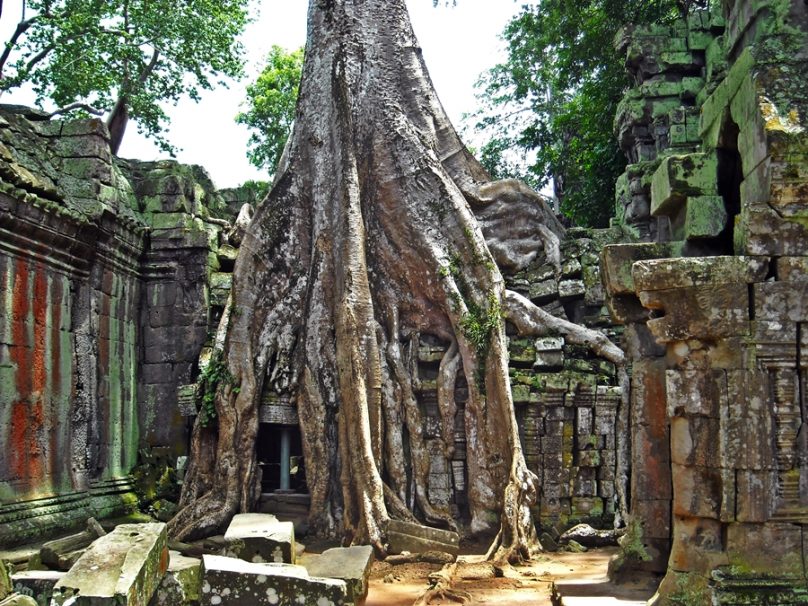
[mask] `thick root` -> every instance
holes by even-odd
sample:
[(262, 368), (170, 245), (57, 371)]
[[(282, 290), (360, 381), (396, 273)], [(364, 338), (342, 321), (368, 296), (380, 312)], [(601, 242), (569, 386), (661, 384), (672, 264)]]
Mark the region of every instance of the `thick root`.
[(538, 479), (527, 467), (522, 457), (514, 457), (510, 483), (506, 487), (503, 502), (501, 527), (486, 555), (486, 559), (498, 566), (506, 566), (510, 564), (519, 564), (531, 559), (542, 550), (531, 516), (530, 507), (535, 504), (538, 493)]
[(625, 366), (625, 353), (600, 332), (573, 323), (556, 317), (543, 310), (523, 296), (515, 292), (506, 290), (503, 302), (503, 306), (505, 318), (513, 323), (521, 335), (543, 336), (551, 333), (564, 336), (569, 342), (589, 347), (592, 352), (619, 366)]
[(473, 597), (468, 593), (451, 587), (457, 566), (456, 562), (448, 564), (444, 565), (441, 570), (429, 575), (430, 586), (413, 604), (413, 606), (427, 606), (432, 600), (441, 599), (450, 600), (459, 603), (469, 603)]

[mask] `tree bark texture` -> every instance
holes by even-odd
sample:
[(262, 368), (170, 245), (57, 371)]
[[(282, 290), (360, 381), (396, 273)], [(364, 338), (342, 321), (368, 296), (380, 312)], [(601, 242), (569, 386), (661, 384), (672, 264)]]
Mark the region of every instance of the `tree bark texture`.
[[(444, 456), (451, 459), (456, 415), (455, 382), (461, 374), (470, 389), (463, 420), (467, 444), (469, 531), (500, 530), (490, 557), (505, 561), (528, 557), (539, 547), (529, 510), (537, 495), (537, 477), (525, 466), (509, 384), (503, 315), (509, 302), (499, 268), (520, 269), (540, 254), (555, 262), (563, 229), (540, 197), (518, 181), (493, 182), (462, 144), (433, 91), (403, 0), (311, 0), (308, 41), (295, 125), (273, 188), (245, 234), (234, 273), (232, 306), (223, 349), (231, 380), (221, 382), (216, 401), (217, 428), (194, 428), (192, 454), (179, 511), (169, 529), (177, 539), (219, 530), (234, 513), (254, 507), (259, 485), (255, 451), (259, 399), (266, 388), (298, 406), (311, 502), (310, 527), (321, 535), (342, 535), (347, 542), (371, 544), (383, 553), (388, 517), (417, 517), (428, 524), (455, 527), (449, 511), (430, 502), (427, 483), (431, 463), (423, 435), (423, 414), (416, 399), (414, 363), (421, 335), (431, 335), (449, 346), (439, 370), (438, 395)], [(535, 313), (529, 300), (508, 307), (510, 316)], [(534, 317), (523, 326), (534, 333), (542, 318)]]

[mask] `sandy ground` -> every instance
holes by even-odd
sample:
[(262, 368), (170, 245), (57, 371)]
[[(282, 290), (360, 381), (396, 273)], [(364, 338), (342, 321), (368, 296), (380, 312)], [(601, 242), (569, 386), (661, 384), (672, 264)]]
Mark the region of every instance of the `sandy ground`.
[[(542, 554), (528, 564), (508, 569), (502, 575), (478, 555), (460, 555), (454, 587), (472, 595), (471, 604), (551, 606), (561, 603), (565, 606), (633, 606), (642, 604), (653, 595), (656, 579), (643, 578), (626, 585), (614, 586), (605, 578), (609, 559), (616, 552), (616, 548), (604, 548), (583, 553), (552, 553)], [(385, 562), (376, 562), (373, 567), (366, 606), (410, 606), (428, 587), (428, 575), (440, 569), (441, 565), (411, 564), (392, 566)], [(457, 603), (439, 598), (430, 603), (436, 606), (444, 606)], [(554, 585), (557, 592), (564, 596), (561, 602), (553, 602)]]
[[(499, 571), (486, 562), (481, 554), (487, 545), (466, 545), (459, 559), (453, 587), (472, 595), (469, 604), (536, 606), (642, 606), (653, 594), (659, 580), (652, 577), (641, 577), (630, 583), (618, 586), (609, 583), (606, 574), (609, 559), (616, 552), (616, 548), (593, 549), (584, 553), (544, 553), (525, 565)], [(373, 564), (366, 606), (410, 606), (429, 586), (428, 575), (441, 569), (441, 565), (421, 563), (394, 565), (381, 561)], [(40, 549), (38, 544), (0, 551), (0, 557), (21, 564), (32, 554)], [(301, 563), (305, 564), (305, 558), (335, 545), (329, 542), (308, 541)], [(435, 599), (430, 603), (434, 606), (446, 606), (457, 603), (446, 599)], [(553, 601), (554, 592), (559, 596)]]

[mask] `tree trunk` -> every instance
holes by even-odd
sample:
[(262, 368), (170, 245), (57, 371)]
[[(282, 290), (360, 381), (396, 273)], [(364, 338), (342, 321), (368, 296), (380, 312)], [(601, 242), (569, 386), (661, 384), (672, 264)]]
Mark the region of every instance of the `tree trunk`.
[(256, 474), (257, 409), (262, 392), (269, 389), (298, 406), (311, 502), (310, 525), (319, 535), (342, 535), (347, 542), (371, 544), (383, 553), (387, 518), (416, 516), (430, 524), (454, 527), (449, 511), (430, 502), (427, 487), (430, 461), (423, 434), (423, 415), (414, 395), (418, 379), (412, 364), (422, 334), (438, 338), (449, 347), (441, 366), (438, 389), (444, 455), (450, 460), (454, 443), (454, 384), (460, 372), (470, 388), (464, 419), (467, 444), (469, 530), (474, 533), (501, 528), (490, 556), (499, 560), (526, 558), (539, 547), (529, 510), (537, 495), (537, 477), (527, 469), (521, 448), (509, 384), (503, 314), (505, 291), (498, 264), (518, 270), (542, 253), (558, 264), (557, 245), (563, 229), (538, 195), (516, 181), (493, 183), (459, 139), (434, 93), (403, 0), (311, 0), (306, 55), (294, 129), (274, 186), (243, 239), (233, 278), (233, 302), (223, 350), (232, 380), (222, 381), (216, 398), (217, 428), (194, 428), (191, 461), (178, 514), (170, 524), (170, 534), (179, 539), (220, 529), (234, 513), (253, 508), (260, 481)]
[(113, 154), (117, 155), (123, 139), (129, 119), (129, 114), (128, 101), (125, 95), (121, 95), (110, 114), (107, 120), (107, 126), (110, 133), (110, 147)]

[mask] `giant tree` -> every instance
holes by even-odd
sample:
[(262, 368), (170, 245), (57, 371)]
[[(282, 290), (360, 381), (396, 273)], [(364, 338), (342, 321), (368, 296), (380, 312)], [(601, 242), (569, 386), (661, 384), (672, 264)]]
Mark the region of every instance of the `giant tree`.
[(58, 106), (57, 112), (76, 110), (107, 116), (113, 152), (117, 153), (130, 117), (136, 120), (139, 128), (166, 150), (173, 149), (161, 135), (166, 116), (160, 104), (177, 101), (183, 94), (197, 100), (201, 89), (210, 89), (219, 79), (240, 76), (242, 48), (238, 39), (248, 20), (248, 0), (185, 0), (178, 2), (171, 0), (22, 0), (22, 17), (0, 56), (0, 93), (27, 83), (31, 84), (40, 102), (47, 98)]
[(170, 532), (179, 539), (218, 530), (238, 511), (249, 511), (255, 505), (258, 488), (255, 448), (258, 425), (258, 401), (266, 389), (298, 406), (311, 500), (310, 521), (313, 531), (384, 550), (385, 522), (391, 517), (422, 520), (429, 524), (455, 526), (449, 512), (430, 502), (427, 486), (429, 463), (411, 361), (421, 335), (431, 335), (448, 345), (437, 378), (444, 456), (451, 457), (456, 410), (455, 381), (462, 375), (469, 389), (463, 421), (467, 443), (469, 531), (500, 530), (489, 554), (500, 561), (529, 557), (538, 544), (529, 508), (537, 496), (537, 478), (526, 466), (519, 439), (508, 376), (504, 318), (528, 334), (557, 331), (619, 363), (623, 353), (600, 334), (551, 317), (517, 294), (505, 290), (499, 267), (519, 269), (541, 254), (555, 261), (563, 229), (538, 195), (517, 181), (493, 182), (460, 140), (436, 96), (402, 0), (311, 0), (305, 60), (295, 123), (273, 187), (245, 234), (234, 273), (232, 301), (217, 340), (221, 370), (215, 401), (215, 423), (194, 425), (191, 459), (177, 516), (170, 523)]

